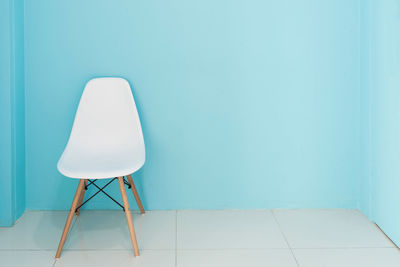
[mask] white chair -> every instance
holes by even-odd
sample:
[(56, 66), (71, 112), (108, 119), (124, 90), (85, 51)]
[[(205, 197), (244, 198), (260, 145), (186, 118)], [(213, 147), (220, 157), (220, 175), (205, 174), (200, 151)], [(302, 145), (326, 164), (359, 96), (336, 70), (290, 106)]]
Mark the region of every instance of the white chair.
[[(95, 195), (100, 192), (104, 193), (121, 206), (125, 212), (135, 256), (139, 255), (138, 247), (127, 196), (124, 185), (126, 184), (131, 188), (141, 213), (145, 213), (131, 175), (142, 167), (145, 161), (145, 149), (141, 125), (129, 83), (124, 78), (96, 78), (89, 81), (86, 85), (78, 107), (69, 140), (57, 166), (60, 173), (68, 177), (80, 179), (57, 251), (56, 258), (60, 257), (74, 214), (78, 215), (82, 206)], [(118, 180), (123, 202), (123, 206), (105, 192), (104, 188), (117, 178)], [(83, 203), (85, 191), (92, 184), (100, 190)], [(112, 178), (110, 182), (101, 188), (94, 183), (98, 179), (107, 179)], [(124, 180), (126, 175), (128, 181)]]

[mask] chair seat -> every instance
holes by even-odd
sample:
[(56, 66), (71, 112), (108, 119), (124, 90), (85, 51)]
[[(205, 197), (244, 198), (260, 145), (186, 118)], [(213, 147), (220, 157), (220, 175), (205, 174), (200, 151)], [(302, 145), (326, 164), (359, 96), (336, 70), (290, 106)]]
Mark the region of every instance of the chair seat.
[(118, 151), (102, 153), (98, 151), (91, 153), (86, 152), (70, 151), (66, 150), (61, 157), (58, 163), (57, 167), (60, 172), (67, 177), (80, 179), (84, 178), (99, 179), (104, 179), (125, 176), (134, 173), (142, 167), (144, 163), (144, 159), (138, 153), (134, 153), (132, 150)]
[(64, 151), (57, 165), (59, 171), (64, 175), (71, 178), (86, 179), (97, 179), (118, 177), (131, 174), (141, 168), (145, 160), (145, 147), (139, 118), (129, 83), (125, 79), (119, 78), (108, 77), (106, 78), (96, 78), (89, 81), (86, 85), (79, 104), (69, 139)]

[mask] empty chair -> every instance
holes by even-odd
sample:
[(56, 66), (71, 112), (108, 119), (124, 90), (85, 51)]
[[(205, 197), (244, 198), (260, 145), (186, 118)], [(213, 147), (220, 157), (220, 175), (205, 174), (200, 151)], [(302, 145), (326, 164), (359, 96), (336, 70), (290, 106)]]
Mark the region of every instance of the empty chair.
[[(60, 173), (70, 178), (80, 179), (70, 210), (55, 258), (60, 257), (74, 214), (79, 215), (81, 206), (89, 200), (83, 202), (86, 188), (92, 185), (100, 190), (95, 194), (102, 192), (119, 204), (125, 211), (127, 221), (135, 256), (139, 255), (138, 247), (127, 196), (126, 197), (125, 184), (131, 188), (141, 213), (143, 214), (144, 210), (131, 175), (142, 167), (145, 161), (145, 147), (139, 118), (129, 83), (123, 78), (96, 78), (89, 81), (86, 85), (79, 104), (69, 139), (65, 149), (59, 161), (57, 166)], [(103, 189), (114, 180), (118, 180), (123, 202), (123, 206), (106, 193)], [(94, 183), (98, 179), (111, 179), (106, 185), (101, 188)]]

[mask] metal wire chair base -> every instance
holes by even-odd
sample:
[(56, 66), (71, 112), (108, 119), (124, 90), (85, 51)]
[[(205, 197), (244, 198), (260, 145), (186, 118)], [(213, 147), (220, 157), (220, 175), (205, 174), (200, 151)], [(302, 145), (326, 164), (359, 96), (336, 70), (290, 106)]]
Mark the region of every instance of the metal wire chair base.
[[(83, 206), (99, 193), (101, 192), (104, 194), (122, 208), (123, 211), (125, 211), (124, 206), (112, 197), (106, 192), (103, 190), (108, 186), (114, 181), (118, 179), (119, 178), (115, 177), (105, 185), (103, 187), (99, 187), (95, 182), (99, 179), (88, 179), (89, 183), (85, 186), (85, 190), (87, 190), (90, 185), (96, 186), (95, 187), (99, 190), (91, 196), (89, 198), (76, 208), (75, 212), (76, 212)], [(132, 187), (130, 183), (127, 180), (126, 182), (125, 175), (123, 178), (124, 184), (128, 186), (128, 188), (131, 188)]]

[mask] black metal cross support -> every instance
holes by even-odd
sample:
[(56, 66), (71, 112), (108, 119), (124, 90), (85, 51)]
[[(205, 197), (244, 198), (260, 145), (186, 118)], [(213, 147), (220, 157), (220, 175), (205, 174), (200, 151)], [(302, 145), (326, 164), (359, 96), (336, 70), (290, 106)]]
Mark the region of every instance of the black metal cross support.
[(128, 186), (129, 190), (131, 188), (131, 184), (127, 181), (126, 180), (124, 176), (123, 178), (124, 184)]
[(85, 190), (87, 190), (90, 185), (94, 183), (94, 182), (98, 180), (98, 179), (89, 180), (88, 178), (89, 182), (85, 187)]
[[(98, 180), (97, 179), (93, 179), (93, 180), (88, 179), (89, 183), (85, 186), (85, 190), (87, 190), (90, 185), (96, 186), (95, 187), (99, 190), (95, 193), (80, 205), (76, 208), (75, 212), (76, 212), (84, 205), (95, 196), (99, 193), (101, 192), (106, 195), (106, 196), (112, 200), (117, 204), (125, 211), (124, 206), (121, 204), (107, 193), (104, 190), (106, 187), (110, 185), (113, 181), (117, 179), (117, 177), (115, 177), (105, 185), (102, 187), (101, 188), (97, 185), (94, 183)], [(125, 179), (125, 177), (123, 177), (124, 184), (128, 185), (128, 188), (131, 188), (131, 186)]]
[[(107, 193), (102, 189), (104, 188), (101, 188), (94, 183), (92, 183), (96, 188), (107, 196), (117, 204), (124, 210), (124, 206), (117, 201)], [(111, 182), (115, 180), (117, 178), (113, 178)]]

